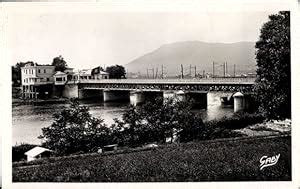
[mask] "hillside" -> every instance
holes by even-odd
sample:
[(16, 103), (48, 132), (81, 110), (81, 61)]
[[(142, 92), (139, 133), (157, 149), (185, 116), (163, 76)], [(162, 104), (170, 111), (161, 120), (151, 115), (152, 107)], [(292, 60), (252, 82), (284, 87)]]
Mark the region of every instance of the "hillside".
[[(168, 75), (179, 75), (181, 70), (180, 66), (182, 63), (186, 74), (188, 74), (190, 65), (197, 67), (197, 73), (202, 74), (204, 69), (206, 73), (212, 73), (212, 63), (213, 61), (218, 63), (215, 68), (216, 72), (215, 73), (219, 75), (223, 75), (223, 68), (221, 65), (226, 61), (228, 65), (228, 74), (233, 74), (233, 65), (236, 64), (236, 74), (251, 72), (254, 72), (256, 64), (255, 57), (255, 43), (253, 42), (224, 43), (210, 43), (195, 41), (188, 41), (186, 42), (178, 42), (164, 45), (157, 49), (134, 60), (125, 65), (126, 69), (130, 72), (136, 73), (139, 72), (144, 75), (146, 75), (146, 69), (158, 68), (160, 74), (162, 64)], [(192, 73), (194, 74), (194, 69), (192, 69)]]

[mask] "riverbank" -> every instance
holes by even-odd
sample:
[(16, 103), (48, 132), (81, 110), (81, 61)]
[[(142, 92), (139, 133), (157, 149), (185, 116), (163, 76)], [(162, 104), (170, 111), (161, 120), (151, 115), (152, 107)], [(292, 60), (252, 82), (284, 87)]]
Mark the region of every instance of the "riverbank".
[(241, 129), (234, 130), (234, 132), (236, 132), (243, 135), (250, 136), (263, 136), (274, 135), (287, 134), (291, 134), (291, 121), (290, 119), (286, 119), (286, 120), (279, 121), (275, 120), (270, 120), (266, 122), (254, 124)]
[[(289, 135), (279, 135), (277, 136), (243, 137), (241, 138), (196, 142), (163, 145), (149, 150), (135, 151), (124, 153), (113, 153), (108, 155), (98, 154), (87, 154), (79, 156), (73, 156), (57, 158), (50, 162), (45, 163), (41, 162), (32, 166), (24, 166), (24, 164), (14, 164), (13, 169), (13, 182), (126, 182), (142, 182), (155, 181), (159, 182), (180, 181), (232, 181), (285, 180), (291, 180), (291, 140)], [(261, 156), (271, 156), (280, 154), (280, 158), (276, 165), (259, 170), (260, 161)]]
[(12, 104), (13, 106), (24, 105), (33, 105), (50, 104), (54, 104), (65, 103), (69, 102), (69, 99), (65, 98), (59, 98), (43, 99), (24, 99), (16, 98), (12, 98)]

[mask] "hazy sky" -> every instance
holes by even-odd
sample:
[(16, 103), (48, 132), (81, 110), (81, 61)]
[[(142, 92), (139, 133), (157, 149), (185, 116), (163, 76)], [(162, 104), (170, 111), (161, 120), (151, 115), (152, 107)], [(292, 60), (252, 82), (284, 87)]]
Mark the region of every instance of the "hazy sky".
[(255, 12), (239, 13), (234, 13), (154, 13), (66, 13), (38, 14), (34, 13), (30, 14), (14, 14), (8, 17), (7, 23), (8, 39), (8, 46), (11, 51), (12, 64), (22, 61), (32, 61), (43, 64), (50, 63), (55, 56), (62, 55), (70, 67), (79, 68), (90, 68), (101, 65), (125, 64), (138, 57), (158, 48), (163, 44), (181, 41), (192, 41), (221, 42), (228, 43), (244, 41), (256, 41), (259, 36), (260, 29), (263, 23), (267, 21), (269, 15), (276, 12)]

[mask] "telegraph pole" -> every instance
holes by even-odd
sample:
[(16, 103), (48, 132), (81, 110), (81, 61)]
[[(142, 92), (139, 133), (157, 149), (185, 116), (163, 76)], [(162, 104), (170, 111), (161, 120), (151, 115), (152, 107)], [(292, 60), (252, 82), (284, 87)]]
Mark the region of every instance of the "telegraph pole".
[(225, 72), (225, 76), (227, 76), (228, 70), (228, 66), (226, 61), (225, 64), (225, 69), (226, 67)]
[(214, 77), (215, 73), (214, 75), (215, 69), (214, 71), (215, 63), (213, 60), (213, 71), (212, 78), (214, 78)]
[(153, 78), (154, 80), (154, 68), (152, 68)]
[(195, 79), (197, 75), (196, 66), (194, 67), (195, 75)]
[(165, 66), (161, 65), (161, 76), (162, 80), (164, 76), (164, 67)]
[(223, 70), (224, 74), (223, 72), (224, 75), (224, 79), (225, 77), (225, 61), (223, 64)]
[(156, 68), (156, 72), (155, 77), (156, 79), (158, 75), (158, 68)]
[(148, 68), (146, 69), (147, 73), (147, 78), (149, 78)]
[(148, 71), (152, 71), (152, 76), (154, 80), (155, 75), (154, 74), (154, 68), (150, 69), (147, 68), (147, 77), (149, 78), (149, 72)]
[(183, 70), (183, 65), (181, 63), (181, 79), (185, 78), (184, 77)]
[(234, 76), (235, 78), (236, 69), (236, 65), (234, 63)]

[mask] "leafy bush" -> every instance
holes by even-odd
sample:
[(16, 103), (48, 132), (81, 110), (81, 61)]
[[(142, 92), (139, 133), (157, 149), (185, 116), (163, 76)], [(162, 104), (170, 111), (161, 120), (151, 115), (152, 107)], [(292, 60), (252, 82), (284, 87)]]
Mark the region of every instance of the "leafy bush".
[(43, 139), (44, 141), (43, 145), (61, 155), (81, 152), (87, 152), (98, 147), (109, 144), (110, 138), (110, 129), (104, 124), (102, 119), (95, 118), (90, 115), (88, 107), (84, 106), (80, 106), (76, 100), (73, 100), (70, 107), (64, 109), (59, 113), (54, 113), (54, 121), (51, 126), (42, 128), (42, 134), (39, 138)]
[(113, 136), (117, 139), (116, 142), (120, 142), (125, 145), (135, 146), (140, 145), (147, 143), (157, 142), (164, 143), (167, 137), (174, 139), (175, 133), (178, 133), (180, 140), (185, 141), (189, 141), (189, 138), (195, 138), (199, 136), (204, 128), (202, 119), (195, 114), (191, 110), (191, 103), (189, 102), (178, 101), (177, 99), (173, 98), (165, 99), (161, 98), (157, 98), (151, 101), (150, 101), (141, 107), (137, 107), (131, 106), (123, 115), (122, 120), (116, 119), (112, 127), (113, 131)]

